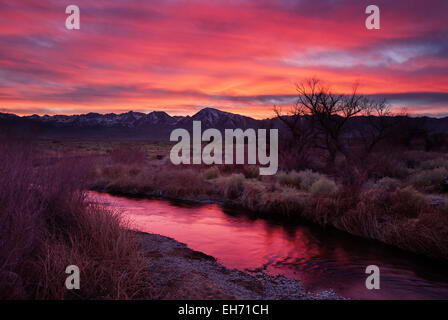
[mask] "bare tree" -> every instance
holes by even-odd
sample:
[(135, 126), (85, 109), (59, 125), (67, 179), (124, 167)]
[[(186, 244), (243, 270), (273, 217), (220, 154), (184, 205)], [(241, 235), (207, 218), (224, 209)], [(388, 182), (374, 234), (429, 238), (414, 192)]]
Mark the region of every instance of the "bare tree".
[(317, 79), (311, 79), (297, 85), (298, 99), (296, 103), (285, 117), (278, 108), (274, 108), (278, 117), (290, 130), (298, 152), (304, 154), (313, 148), (325, 150), (328, 154), (327, 161), (328, 165), (333, 166), (338, 154), (344, 155), (347, 160), (351, 159), (349, 144), (349, 137), (353, 136), (353, 132), (348, 132), (348, 125), (351, 119), (357, 116), (364, 115), (369, 119), (369, 125), (359, 131), (358, 135), (361, 139), (366, 153), (370, 153), (379, 142), (387, 136), (389, 124), (387, 118), (390, 114), (390, 109), (385, 101), (380, 101), (358, 94), (358, 85), (354, 86), (351, 94), (338, 94), (334, 93)]
[(315, 139), (316, 132), (313, 121), (308, 116), (301, 107), (300, 105), (296, 104), (288, 113), (283, 113), (282, 109), (276, 106), (273, 108), (277, 116), (289, 131), (290, 136), (286, 139), (282, 139), (282, 149), (293, 158), (296, 166), (303, 167), (309, 162), (310, 155)]
[(323, 86), (319, 80), (312, 79), (297, 85), (297, 90), (299, 94), (298, 102), (300, 109), (305, 111), (315, 123), (315, 127), (318, 131), (317, 136), (318, 138), (315, 144), (317, 148), (325, 149), (328, 153), (328, 164), (333, 165), (337, 155), (339, 152), (348, 158), (347, 146), (343, 141), (343, 134), (349, 120), (358, 115), (368, 107), (366, 98), (357, 93), (357, 86), (354, 86), (351, 94), (347, 95), (333, 93), (328, 87)]
[(365, 117), (366, 121), (363, 125), (357, 128), (357, 131), (362, 143), (362, 149), (363, 147), (361, 158), (364, 159), (370, 155), (381, 142), (388, 138), (393, 134), (394, 130), (399, 123), (399, 119), (394, 117), (397, 116), (391, 111), (391, 107), (384, 99), (382, 100), (366, 99), (365, 104), (366, 107), (361, 114)]

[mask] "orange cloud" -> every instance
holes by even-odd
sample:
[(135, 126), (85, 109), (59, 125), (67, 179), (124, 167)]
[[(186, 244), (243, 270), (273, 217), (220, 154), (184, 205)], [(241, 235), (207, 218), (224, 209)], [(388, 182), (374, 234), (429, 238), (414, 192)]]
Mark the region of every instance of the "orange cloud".
[(444, 114), (448, 109), (448, 50), (446, 12), (447, 2), (442, 0), (422, 1), (376, 1), (382, 11), (381, 30), (369, 31), (364, 27), (364, 6), (358, 1), (288, 1), (261, 0), (217, 1), (182, 0), (145, 2), (120, 0), (76, 1), (81, 10), (81, 30), (65, 30), (65, 5), (57, 0), (45, 1), (31, 0), (17, 3), (3, 1), (0, 22), (0, 106), (2, 110), (22, 114), (49, 112), (65, 114), (91, 112), (168, 110), (173, 114), (192, 114), (205, 105), (260, 118), (272, 116), (273, 104), (288, 105), (294, 100), (294, 84), (310, 77), (318, 77), (329, 83), (339, 92), (346, 92), (358, 81), (365, 94), (401, 95), (390, 101), (397, 106), (406, 106), (415, 113)]

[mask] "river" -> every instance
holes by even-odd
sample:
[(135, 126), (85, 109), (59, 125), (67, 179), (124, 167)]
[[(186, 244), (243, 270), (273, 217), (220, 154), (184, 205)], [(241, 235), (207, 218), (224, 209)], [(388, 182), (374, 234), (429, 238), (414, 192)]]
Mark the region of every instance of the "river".
[[(245, 214), (243, 210), (227, 210), (216, 204), (191, 204), (149, 199), (137, 199), (114, 196), (102, 193), (90, 192), (88, 196), (98, 202), (122, 211), (129, 222), (131, 228), (144, 232), (160, 234), (187, 244), (190, 248), (215, 257), (224, 266), (250, 272), (257, 272), (261, 270), (270, 274), (281, 274), (288, 277), (301, 280), (307, 289), (315, 291), (333, 288), (340, 295), (355, 299), (448, 299), (448, 264), (418, 256), (371, 241), (349, 235), (333, 229), (323, 229), (317, 226), (306, 224), (287, 226), (275, 222), (252, 218)], [(365, 270), (368, 265), (377, 265), (380, 269), (380, 290), (367, 290), (365, 286), (366, 277)]]

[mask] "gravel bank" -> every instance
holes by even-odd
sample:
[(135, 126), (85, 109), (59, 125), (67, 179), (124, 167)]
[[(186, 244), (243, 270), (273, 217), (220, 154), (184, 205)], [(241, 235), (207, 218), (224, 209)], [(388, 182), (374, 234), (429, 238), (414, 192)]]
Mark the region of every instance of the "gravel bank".
[(159, 292), (159, 299), (215, 299), (262, 300), (266, 299), (279, 300), (342, 299), (331, 290), (327, 291), (312, 293), (305, 290), (299, 281), (289, 279), (282, 276), (271, 276), (264, 273), (259, 273), (254, 276), (234, 269), (230, 270), (219, 264), (216, 259), (203, 253), (189, 249), (185, 244), (177, 242), (176, 240), (159, 235), (138, 232), (138, 236), (150, 266), (152, 282)]

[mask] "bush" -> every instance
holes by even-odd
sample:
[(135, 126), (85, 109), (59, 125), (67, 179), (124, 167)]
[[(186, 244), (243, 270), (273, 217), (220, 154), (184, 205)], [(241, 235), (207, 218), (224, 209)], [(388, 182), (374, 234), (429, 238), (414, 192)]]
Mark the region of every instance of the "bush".
[(310, 191), (312, 185), (324, 176), (311, 170), (306, 170), (298, 173), (298, 176), (300, 180), (300, 187), (301, 189), (306, 191)]
[(428, 188), (437, 189), (441, 188), (442, 184), (448, 176), (448, 170), (444, 168), (436, 168), (431, 170), (425, 170), (412, 175), (409, 179), (410, 184), (417, 188)]
[(288, 172), (290, 173), (281, 172), (277, 175), (277, 179), (280, 184), (286, 186), (294, 187), (298, 189), (300, 189), (301, 180), (300, 177), (299, 173), (295, 171)]
[(402, 162), (398, 162), (389, 166), (387, 162), (385, 162), (387, 169), (385, 170), (385, 174), (388, 175), (390, 174), (391, 177), (395, 177), (401, 179), (405, 178), (409, 175), (410, 169), (409, 171), (408, 165)]
[(439, 159), (428, 160), (421, 163), (420, 168), (424, 169), (425, 170), (430, 170), (438, 168), (444, 168), (448, 170), (448, 159), (441, 158), (437, 158)]
[(255, 165), (247, 165), (243, 167), (243, 174), (245, 177), (246, 178), (250, 179), (259, 177), (259, 167)]
[(314, 195), (323, 195), (328, 196), (336, 193), (338, 189), (336, 183), (333, 181), (325, 177), (321, 177), (320, 179), (313, 183), (311, 187), (310, 188), (310, 192)]
[(397, 189), (401, 186), (401, 182), (397, 179), (392, 178), (388, 177), (381, 178), (383, 179), (378, 180), (374, 187), (375, 188), (383, 189), (391, 192), (396, 190)]
[(205, 170), (204, 169), (203, 175), (206, 180), (215, 179), (218, 177), (219, 177), (220, 173), (219, 169), (216, 167), (212, 167)]

